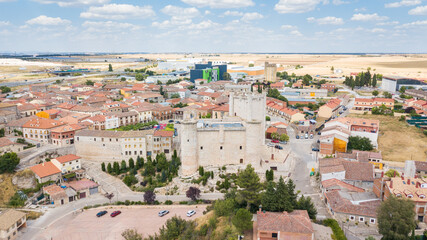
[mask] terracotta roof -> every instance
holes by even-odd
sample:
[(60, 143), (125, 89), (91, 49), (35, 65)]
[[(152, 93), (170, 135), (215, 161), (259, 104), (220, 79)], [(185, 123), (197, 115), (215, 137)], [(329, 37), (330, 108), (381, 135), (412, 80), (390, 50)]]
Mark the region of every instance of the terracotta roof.
[(15, 143), (6, 137), (1, 137), (0, 140), (0, 147), (10, 146), (11, 145), (15, 144)]
[(344, 190), (355, 192), (365, 192), (365, 190), (361, 188), (354, 186), (345, 182), (339, 180), (335, 178), (333, 178), (321, 182), (323, 188), (332, 188), (336, 187), (340, 189), (341, 190), (346, 189)]
[(161, 130), (157, 130), (159, 131), (155, 131), (154, 134), (155, 137), (172, 137), (174, 135), (174, 131), (169, 131)]
[(212, 110), (214, 111), (225, 112), (229, 112), (229, 104), (224, 104), (226, 105), (223, 105)]
[(278, 212), (257, 212), (257, 225), (258, 231), (278, 231), (292, 233), (309, 234), (313, 234), (313, 227), (306, 210), (295, 210), (291, 213), (285, 212), (282, 213)]
[(348, 180), (369, 181), (374, 181), (374, 167), (372, 164), (365, 162), (356, 162), (344, 161), (343, 164), (345, 171), (345, 179)]
[[(330, 207), (331, 207), (334, 212), (350, 214), (361, 216), (376, 217), (377, 210), (381, 203), (380, 199), (368, 199), (371, 201), (362, 202), (358, 204), (353, 204), (349, 199), (345, 197), (345, 193), (341, 191), (330, 191), (325, 193), (325, 197), (326, 197)], [(357, 194), (366, 194), (364, 193), (354, 193)]]
[(26, 215), (26, 213), (19, 211), (18, 211), (11, 209), (2, 209), (4, 210), (0, 210), (0, 230), (7, 230)]
[(415, 166), (417, 171), (427, 171), (427, 162), (425, 162), (415, 161)]
[(277, 128), (275, 127), (269, 127), (266, 131), (266, 133), (276, 133), (277, 132)]
[(68, 124), (66, 125), (65, 125), (52, 129), (51, 132), (60, 133), (74, 131), (82, 129), (83, 127), (77, 124)]
[(61, 173), (61, 171), (51, 162), (45, 162), (31, 167), (30, 169), (37, 175), (41, 178), (42, 178), (56, 174)]
[(76, 160), (82, 158), (73, 154), (69, 154), (67, 155), (66, 155), (55, 158), (58, 162), (63, 163), (64, 163)]
[[(420, 202), (427, 203), (427, 187), (425, 187), (427, 183), (424, 179), (416, 178), (395, 177), (390, 180), (385, 182), (388, 189), (392, 194), (407, 198), (412, 200), (416, 202)], [(408, 183), (409, 180), (409, 185)]]
[(22, 127), (25, 128), (47, 129), (49, 129), (57, 127), (65, 124), (66, 123), (57, 120), (42, 118), (39, 117), (31, 119), (24, 124), (23, 125)]
[(92, 188), (99, 186), (98, 184), (94, 182), (87, 179), (81, 179), (83, 180), (76, 181), (72, 181), (67, 184), (65, 185), (67, 185), (76, 191), (79, 191), (87, 189)]
[(18, 110), (20, 111), (24, 111), (35, 110), (38, 108), (34, 105), (29, 103), (25, 103), (25, 104), (18, 106)]

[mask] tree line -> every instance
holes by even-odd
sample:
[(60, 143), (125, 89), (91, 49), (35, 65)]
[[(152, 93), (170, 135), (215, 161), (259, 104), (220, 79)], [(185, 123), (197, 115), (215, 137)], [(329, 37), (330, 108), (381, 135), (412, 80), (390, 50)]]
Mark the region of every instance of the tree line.
[(354, 87), (358, 87), (367, 86), (376, 87), (377, 85), (377, 81), (383, 78), (381, 74), (375, 74), (371, 75), (370, 71), (366, 71), (368, 72), (362, 72), (355, 76), (355, 79), (353, 76), (347, 77), (349, 76), (346, 77), (344, 83), (345, 85), (354, 89)]

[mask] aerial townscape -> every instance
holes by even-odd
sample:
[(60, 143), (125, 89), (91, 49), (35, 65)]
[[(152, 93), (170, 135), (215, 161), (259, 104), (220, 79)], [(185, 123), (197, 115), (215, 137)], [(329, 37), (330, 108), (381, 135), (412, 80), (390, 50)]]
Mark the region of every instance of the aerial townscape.
[(172, 1), (56, 0), (0, 0), (0, 240), (232, 240), (427, 240), (427, 53), (427, 7), (422, 0), (380, 1), (256, 0), (177, 0)]

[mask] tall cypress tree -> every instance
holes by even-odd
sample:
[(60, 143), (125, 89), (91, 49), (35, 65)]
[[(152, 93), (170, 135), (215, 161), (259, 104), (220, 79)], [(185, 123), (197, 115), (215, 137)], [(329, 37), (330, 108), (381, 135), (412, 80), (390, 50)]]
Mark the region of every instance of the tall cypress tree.
[(287, 211), (289, 212), (293, 211), (295, 205), (292, 202), (291, 196), (289, 193), (289, 189), (287, 185), (282, 177), (281, 176), (277, 185), (275, 197), (276, 197), (278, 204), (278, 209), (281, 213), (283, 211)]
[(288, 192), (289, 196), (289, 200), (292, 206), (297, 206), (297, 194), (295, 192), (295, 185), (292, 179), (289, 179), (286, 185), (287, 187)]
[(275, 183), (273, 181), (269, 181), (267, 185), (266, 191), (262, 194), (261, 200), (262, 208), (267, 211), (270, 211), (275, 212), (280, 211), (279, 204), (277, 200), (277, 196), (275, 187)]

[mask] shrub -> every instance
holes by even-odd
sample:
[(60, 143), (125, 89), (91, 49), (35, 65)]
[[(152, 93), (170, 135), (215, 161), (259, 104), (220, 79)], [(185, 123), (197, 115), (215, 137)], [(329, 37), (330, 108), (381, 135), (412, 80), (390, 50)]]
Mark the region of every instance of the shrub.
[(171, 205), (174, 203), (170, 200), (166, 200), (165, 203), (165, 205)]
[(325, 222), (324, 223), (332, 229), (333, 233), (331, 237), (336, 240), (347, 240), (347, 239), (343, 231), (340, 227), (338, 223), (335, 219), (327, 219), (323, 221)]

